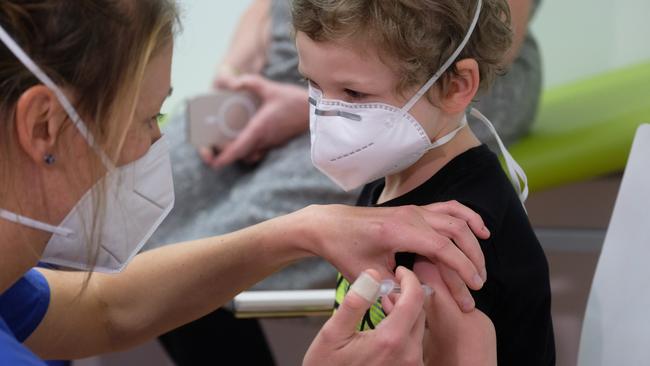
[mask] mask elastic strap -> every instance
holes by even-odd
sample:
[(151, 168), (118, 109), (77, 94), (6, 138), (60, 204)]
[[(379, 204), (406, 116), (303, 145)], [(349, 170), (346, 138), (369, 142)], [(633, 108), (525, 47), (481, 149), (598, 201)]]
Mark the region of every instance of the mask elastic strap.
[(458, 127), (454, 130), (442, 137), (438, 139), (429, 146), (426, 150), (427, 151), (441, 146), (447, 143), (453, 139), (463, 128), (467, 126), (468, 123), (466, 117), (463, 117), (463, 119)]
[(505, 160), (508, 171), (509, 178), (514, 187), (517, 192), (522, 203), (524, 203), (528, 196), (529, 192), (526, 174), (519, 164), (515, 160), (504, 145), (492, 123), (480, 112), (476, 109), (472, 108), (470, 114), (480, 120), (490, 131), (495, 138)]
[(401, 109), (405, 111), (410, 111), (411, 109), (420, 99), (438, 80), (441, 76), (453, 63), (465, 47), (471, 37), (478, 22), (482, 7), (482, 0), (478, 0), (476, 10), (471, 24), (463, 40), (451, 56), (426, 84), (425, 83), (407, 104)]
[(53, 82), (45, 72), (43, 72), (6, 31), (0, 24), (0, 39), (5, 45), (23, 65), (35, 75), (40, 82), (41, 82), (53, 92), (72, 121), (75, 126), (88, 143), (96, 152), (100, 157), (103, 163), (108, 170), (114, 170), (114, 164), (99, 147), (95, 144), (95, 140), (92, 134), (87, 128), (74, 108), (60, 88)]
[(25, 226), (35, 229), (53, 233), (53, 234), (66, 237), (74, 233), (72, 230), (58, 227), (48, 224), (32, 219), (13, 213), (3, 209), (0, 209), (0, 218)]

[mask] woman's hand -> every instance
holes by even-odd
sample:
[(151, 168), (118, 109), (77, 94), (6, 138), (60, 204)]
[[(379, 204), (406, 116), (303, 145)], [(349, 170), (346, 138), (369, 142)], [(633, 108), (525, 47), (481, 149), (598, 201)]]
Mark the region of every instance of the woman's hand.
[(402, 294), (396, 302), (392, 312), (373, 330), (362, 332), (357, 331), (357, 327), (365, 312), (376, 299), (371, 299), (369, 293), (377, 293), (379, 286), (379, 272), (369, 271), (365, 274), (374, 277), (374, 289), (366, 287), (358, 291), (354, 284), (339, 308), (323, 327), (310, 347), (304, 359), (303, 365), (422, 365), (422, 343), (425, 318), (423, 309), (424, 295), (419, 282), (413, 273), (401, 266), (396, 272), (397, 281), (401, 284)]
[(479, 215), (457, 202), (453, 201), (420, 207), (412, 206), (389, 208), (364, 208), (335, 205), (331, 206), (312, 206), (306, 210), (305, 229), (309, 231), (306, 235), (315, 246), (307, 250), (328, 260), (348, 279), (354, 280), (363, 268), (376, 268), (382, 278), (392, 278), (395, 265), (395, 252), (410, 252), (419, 254), (434, 262), (443, 264), (450, 269), (444, 277), (445, 282), (462, 310), (468, 312), (474, 308), (474, 302), (466, 286), (476, 290), (481, 288), (486, 277), (484, 258), (476, 236), (486, 240), (490, 234)]

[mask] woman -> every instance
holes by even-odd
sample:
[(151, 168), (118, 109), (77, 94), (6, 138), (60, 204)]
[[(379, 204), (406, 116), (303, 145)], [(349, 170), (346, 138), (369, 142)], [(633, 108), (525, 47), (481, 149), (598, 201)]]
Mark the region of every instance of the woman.
[[(128, 348), (212, 311), (252, 284), (298, 259), (319, 254), (352, 279), (365, 268), (376, 268), (375, 279), (392, 276), (395, 251), (413, 251), (451, 266), (473, 290), (483, 286), (484, 262), (472, 231), (482, 238), (489, 235), (479, 216), (458, 204), (371, 210), (338, 206), (315, 206), (233, 233), (151, 251), (131, 259), (172, 207), (174, 198), (167, 153), (157, 125), (161, 103), (170, 92), (170, 72), (173, 32), (177, 17), (173, 2), (165, 0), (116, 1), (112, 0), (83, 0), (74, 4), (52, 0), (7, 0), (0, 3), (0, 93), (0, 147), (0, 295), (0, 364), (40, 365), (39, 358), (76, 358)], [(344, 327), (352, 317), (360, 317), (369, 304), (361, 295), (351, 295), (318, 336), (305, 360), (309, 364), (339, 363), (418, 364), (423, 325), (422, 306), (424, 298), (417, 279), (409, 272), (401, 269), (395, 274), (404, 291), (383, 328), (362, 335)], [(39, 261), (84, 271), (32, 269)], [(374, 290), (367, 286), (358, 291), (363, 296)]]

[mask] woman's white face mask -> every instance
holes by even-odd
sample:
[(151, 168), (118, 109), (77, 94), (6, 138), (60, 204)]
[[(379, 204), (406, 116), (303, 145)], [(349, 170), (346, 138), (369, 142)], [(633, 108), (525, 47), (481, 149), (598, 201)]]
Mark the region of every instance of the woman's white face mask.
[[(70, 268), (112, 273), (122, 271), (126, 265), (138, 252), (172, 209), (174, 202), (174, 189), (168, 148), (164, 136), (152, 145), (148, 152), (141, 158), (124, 166), (116, 167), (97, 144), (77, 112), (62, 91), (33, 61), (0, 26), (0, 38), (6, 47), (46, 86), (53, 91), (73, 123), (87, 142), (99, 156), (107, 170), (106, 175), (87, 191), (59, 225), (52, 225), (28, 218), (0, 208), (0, 218), (33, 228), (53, 233), (41, 258), (42, 262)], [(90, 252), (90, 243), (99, 243), (97, 254)], [(101, 197), (102, 207), (97, 207), (95, 197)], [(99, 218), (100, 222), (96, 223), (94, 218)], [(94, 267), (89, 265), (95, 261)]]

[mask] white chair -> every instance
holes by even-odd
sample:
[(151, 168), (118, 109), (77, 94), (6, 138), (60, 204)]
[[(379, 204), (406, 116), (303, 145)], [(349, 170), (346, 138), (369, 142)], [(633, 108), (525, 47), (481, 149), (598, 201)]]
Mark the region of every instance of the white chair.
[(591, 288), (583, 325), (578, 358), (578, 366), (619, 365), (623, 366), (650, 365), (650, 123), (639, 127), (631, 151)]

